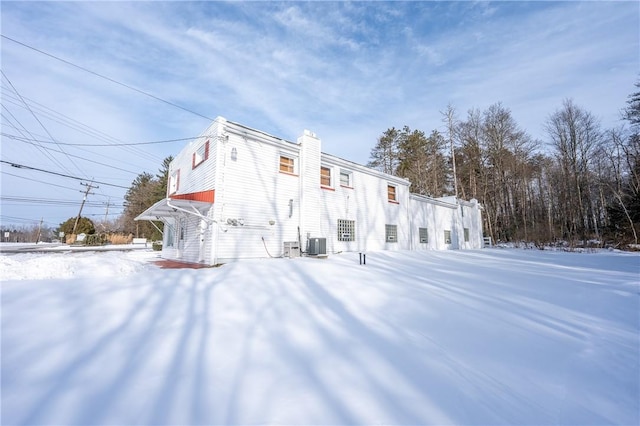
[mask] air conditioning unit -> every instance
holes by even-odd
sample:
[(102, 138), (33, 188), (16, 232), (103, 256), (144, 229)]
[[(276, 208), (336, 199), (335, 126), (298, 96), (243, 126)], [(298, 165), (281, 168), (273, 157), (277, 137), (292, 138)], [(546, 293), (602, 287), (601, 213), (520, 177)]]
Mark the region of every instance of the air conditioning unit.
[(308, 247), (307, 254), (313, 256), (326, 255), (326, 238), (309, 238), (308, 243)]
[(428, 238), (421, 238), (420, 241), (420, 243), (428, 243)]
[(349, 233), (343, 233), (341, 238), (342, 238), (343, 241), (349, 241), (351, 238), (351, 234)]
[(392, 235), (390, 235), (387, 237), (387, 241), (396, 241), (396, 237)]

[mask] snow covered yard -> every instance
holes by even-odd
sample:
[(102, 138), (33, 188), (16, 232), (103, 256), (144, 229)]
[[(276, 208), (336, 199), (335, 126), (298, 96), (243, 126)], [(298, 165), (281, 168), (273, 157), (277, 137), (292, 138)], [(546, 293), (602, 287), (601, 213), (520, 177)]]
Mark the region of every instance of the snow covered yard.
[(525, 424), (639, 424), (640, 402), (640, 255), (608, 252), (589, 254), (493, 249), (478, 251), (367, 253), (367, 265), (358, 265), (358, 253), (339, 254), (325, 259), (261, 260), (237, 262), (217, 268), (194, 270), (161, 270), (148, 261), (158, 255), (152, 252), (116, 253), (24, 254), (0, 256), (2, 283), (2, 424), (120, 424), (462, 424), (466, 425)]

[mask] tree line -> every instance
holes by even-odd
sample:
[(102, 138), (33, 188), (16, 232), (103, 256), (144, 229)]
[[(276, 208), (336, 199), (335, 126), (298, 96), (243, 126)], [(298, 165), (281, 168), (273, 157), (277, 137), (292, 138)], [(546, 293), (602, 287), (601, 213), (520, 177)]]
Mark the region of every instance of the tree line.
[[(383, 132), (370, 152), (369, 167), (410, 180), (411, 192), (432, 197), (454, 195), (463, 199), (476, 198), (483, 206), (484, 233), (494, 241), (529, 242), (545, 244), (561, 241), (572, 244), (593, 242), (619, 245), (638, 242), (640, 227), (640, 80), (621, 113), (621, 127), (604, 129), (595, 116), (568, 98), (544, 122), (545, 141), (536, 140), (520, 127), (507, 107), (498, 102), (483, 110), (472, 108), (460, 119), (451, 104), (442, 113), (443, 131), (433, 130), (429, 133), (406, 126), (399, 128), (392, 127)], [(153, 225), (145, 221), (135, 222), (134, 218), (166, 195), (169, 166), (174, 157), (167, 157), (156, 175), (145, 172), (138, 175), (125, 195), (124, 212), (116, 224), (119, 232), (159, 240), (162, 236)]]
[(464, 199), (476, 198), (483, 206), (484, 233), (495, 241), (522, 241), (544, 243), (564, 241), (574, 244), (589, 241), (638, 244), (638, 231), (640, 227), (640, 80), (622, 111), (622, 125), (616, 128), (605, 130), (593, 114), (568, 99), (548, 117), (544, 125), (546, 141), (535, 140), (516, 122), (509, 109), (499, 102), (483, 110), (473, 108), (460, 120), (451, 104), (442, 113), (445, 132), (434, 130), (429, 134), (406, 126), (401, 129), (391, 128), (384, 131), (371, 151), (368, 166), (389, 174), (408, 179), (411, 183), (411, 192), (434, 197), (452, 194)]

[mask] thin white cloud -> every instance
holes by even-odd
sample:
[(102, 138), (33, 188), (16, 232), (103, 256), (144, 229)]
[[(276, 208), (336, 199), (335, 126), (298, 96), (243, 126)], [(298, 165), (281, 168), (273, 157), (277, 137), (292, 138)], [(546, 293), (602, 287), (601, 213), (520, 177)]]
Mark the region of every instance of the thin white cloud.
[[(407, 125), (428, 132), (442, 125), (440, 111), (451, 101), (463, 117), (467, 109), (503, 101), (526, 130), (540, 138), (543, 121), (567, 97), (573, 97), (578, 104), (603, 117), (603, 124), (609, 127), (632, 89), (638, 73), (637, 4), (629, 2), (506, 3), (470, 2), (266, 2), (158, 2), (132, 2), (18, 3), (4, 2), (2, 33), (210, 117), (220, 115), (289, 139), (295, 139), (305, 127), (322, 136), (324, 151), (364, 164), (377, 137), (388, 127)], [(2, 45), (3, 68), (27, 96), (124, 140), (153, 140), (194, 135), (207, 127), (207, 121), (57, 62), (5, 40)], [(178, 152), (182, 144), (154, 148), (154, 154), (161, 157)], [(59, 139), (78, 139), (79, 135), (52, 124)], [(3, 142), (3, 154), (19, 156), (19, 151), (10, 151)], [(107, 170), (100, 174), (118, 179), (122, 176)], [(140, 160), (141, 167), (153, 169), (160, 167)], [(31, 159), (45, 162), (36, 151)]]

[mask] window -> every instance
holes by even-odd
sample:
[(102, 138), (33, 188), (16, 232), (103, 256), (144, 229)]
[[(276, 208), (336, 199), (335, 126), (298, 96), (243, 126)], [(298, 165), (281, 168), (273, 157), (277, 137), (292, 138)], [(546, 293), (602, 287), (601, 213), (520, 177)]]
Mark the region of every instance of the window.
[(397, 242), (397, 225), (385, 225), (385, 238), (386, 242), (390, 242), (393, 243)]
[(194, 152), (192, 158), (192, 169), (196, 168), (199, 165), (208, 159), (209, 153), (209, 140), (208, 140)]
[(469, 242), (469, 228), (464, 228), (464, 240), (465, 242)]
[(295, 165), (294, 160), (293, 158), (282, 155), (280, 156), (279, 165), (279, 171), (285, 173), (295, 174)]
[(340, 185), (344, 187), (352, 187), (352, 173), (344, 170), (340, 170)]
[(397, 202), (396, 191), (396, 187), (392, 185), (388, 185), (387, 187), (388, 193), (388, 201), (393, 202)]
[(444, 240), (445, 244), (451, 244), (451, 231), (449, 230), (444, 230)]
[(180, 170), (178, 169), (179, 170), (173, 172), (170, 177), (169, 180), (169, 186), (168, 184), (169, 191), (169, 195), (176, 193), (178, 191), (179, 187)]
[(428, 229), (426, 228), (419, 228), (419, 239), (420, 243), (428, 243)]
[(321, 186), (327, 187), (331, 187), (331, 169), (328, 167), (322, 166), (320, 170), (321, 180)]
[(165, 225), (164, 230), (165, 237), (166, 241), (165, 242), (166, 247), (173, 247), (174, 245), (175, 231), (173, 224), (167, 222)]
[(464, 206), (461, 206), (461, 216), (464, 217)]
[(185, 237), (187, 224), (186, 223), (186, 219), (182, 218), (180, 218), (179, 221), (179, 239), (180, 241), (184, 241)]
[(355, 241), (355, 220), (348, 220), (338, 219), (337, 227), (338, 237), (338, 241)]

